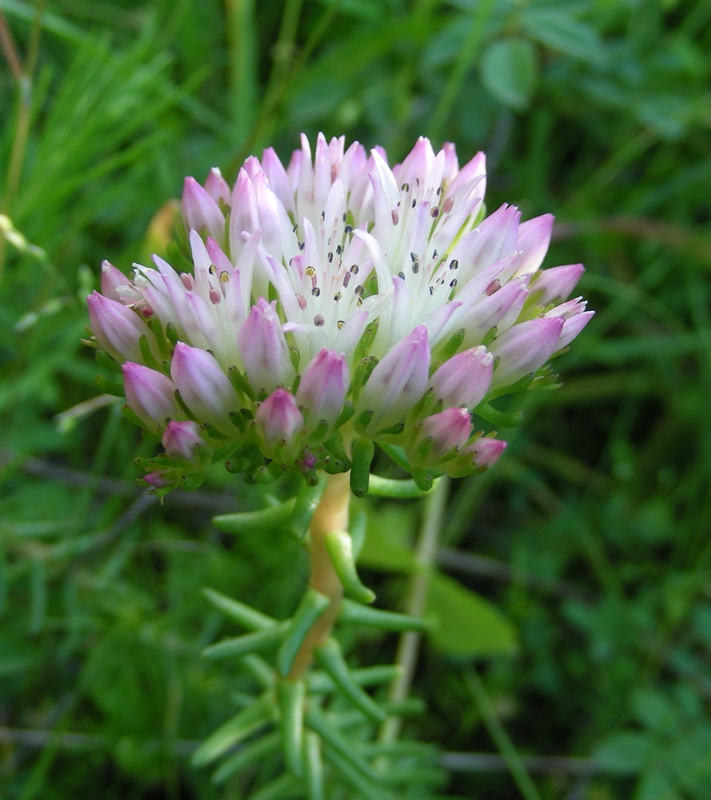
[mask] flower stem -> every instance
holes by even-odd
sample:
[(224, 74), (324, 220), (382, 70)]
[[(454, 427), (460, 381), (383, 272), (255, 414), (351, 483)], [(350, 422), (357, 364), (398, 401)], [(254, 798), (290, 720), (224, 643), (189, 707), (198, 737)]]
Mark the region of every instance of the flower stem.
[(348, 529), (348, 513), (351, 494), (348, 472), (328, 476), (325, 490), (311, 520), (309, 545), (311, 566), (309, 587), (328, 597), (330, 602), (328, 607), (311, 629), (297, 655), (289, 675), (289, 680), (298, 680), (302, 678), (309, 667), (315, 649), (325, 642), (331, 631), (338, 615), (343, 594), (343, 587), (334, 567), (326, 545), (327, 534), (334, 531), (343, 531)]
[[(431, 570), (434, 563), (449, 489), (449, 478), (443, 476), (435, 485), (426, 498), (424, 516), (416, 554), (417, 568), (412, 580), (405, 613), (412, 616), (421, 617), (424, 612), (429, 586)], [(413, 679), (420, 646), (421, 633), (409, 631), (401, 635), (397, 649), (396, 662), (401, 671), (391, 686), (389, 697), (389, 702), (400, 702), (406, 699)], [(397, 740), (402, 722), (400, 717), (391, 716), (383, 724), (380, 731), (379, 740), (381, 744), (389, 744)]]

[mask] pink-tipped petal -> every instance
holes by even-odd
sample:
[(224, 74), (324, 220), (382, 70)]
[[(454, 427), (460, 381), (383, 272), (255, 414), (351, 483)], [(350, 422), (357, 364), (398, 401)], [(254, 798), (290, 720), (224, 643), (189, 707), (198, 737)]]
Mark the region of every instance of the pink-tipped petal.
[(434, 391), (437, 400), (442, 400), (445, 406), (464, 406), (473, 410), (487, 394), (492, 378), (494, 358), (483, 345), (462, 352), (445, 361), (432, 376), (430, 384)]
[(192, 176), (185, 179), (181, 203), (181, 208), (184, 221), (188, 230), (195, 230), (199, 232), (205, 229), (212, 238), (221, 243), (225, 241), (225, 218), (217, 203), (203, 187)]
[(303, 428), (304, 420), (302, 415), (297, 406), (294, 396), (286, 390), (279, 388), (268, 397), (258, 408), (255, 417), (256, 425), (262, 436), (267, 449), (267, 454), (270, 455), (277, 446), (293, 444), (293, 440)]
[(182, 342), (178, 342), (175, 347), (171, 368), (171, 375), (183, 401), (198, 421), (209, 423), (223, 433), (233, 434), (237, 431), (230, 421), (230, 412), (236, 411), (240, 404), (236, 391), (214, 357), (205, 350), (189, 346)]
[(358, 405), (361, 410), (370, 410), (374, 412), (368, 427), (369, 431), (375, 432), (379, 429), (390, 426), (400, 421), (426, 390), (430, 360), (430, 348), (426, 328), (418, 325), (410, 334), (389, 350), (373, 371), (364, 388)]
[(496, 388), (514, 383), (544, 365), (557, 349), (563, 323), (562, 317), (548, 318), (543, 317), (519, 323), (495, 339), (489, 348), (495, 357), (499, 360), (492, 377), (492, 387)]
[(282, 329), (282, 325), (276, 311), (276, 302), (269, 303), (261, 297), (252, 308), (237, 337), (238, 347), (243, 360), (248, 379), (257, 392), (263, 389), (270, 393), (278, 386), (290, 386), (293, 381), (295, 374), (288, 347)]
[(170, 421), (166, 427), (162, 437), (162, 443), (167, 455), (172, 459), (178, 460), (199, 468), (205, 463), (207, 450), (205, 442), (200, 433), (199, 427), (195, 422), (188, 420), (182, 421)]
[(150, 342), (153, 337), (145, 322), (140, 318), (136, 312), (121, 303), (94, 292), (87, 299), (92, 330), (101, 347), (120, 362), (128, 360), (133, 361), (142, 361), (140, 342), (141, 337), (146, 336)]
[(345, 356), (324, 348), (312, 360), (303, 373), (296, 396), (297, 404), (302, 407), (311, 428), (315, 427), (320, 421), (325, 421), (329, 427), (334, 423), (342, 410), (349, 383), (349, 374)]
[(170, 379), (162, 373), (139, 364), (127, 361), (122, 368), (124, 379), (124, 385), (127, 401), (130, 408), (145, 424), (147, 428), (155, 432), (159, 426), (164, 425), (167, 419), (173, 419), (183, 416), (175, 396), (176, 387)]

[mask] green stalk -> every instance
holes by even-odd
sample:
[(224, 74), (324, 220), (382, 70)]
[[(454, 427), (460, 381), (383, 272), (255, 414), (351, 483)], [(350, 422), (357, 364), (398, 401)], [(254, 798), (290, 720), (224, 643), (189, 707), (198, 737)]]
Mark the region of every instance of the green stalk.
[[(424, 612), (430, 580), (430, 575), (434, 564), (446, 506), (450, 479), (444, 476), (435, 485), (424, 501), (424, 515), (416, 555), (417, 568), (412, 578), (406, 609), (408, 616), (421, 617)], [(391, 686), (388, 700), (392, 703), (399, 703), (407, 699), (413, 678), (419, 652), (421, 633), (414, 631), (409, 631), (401, 635), (397, 649), (396, 662), (401, 671)], [(398, 716), (390, 716), (382, 725), (378, 740), (380, 744), (391, 744), (398, 739), (402, 722)]]

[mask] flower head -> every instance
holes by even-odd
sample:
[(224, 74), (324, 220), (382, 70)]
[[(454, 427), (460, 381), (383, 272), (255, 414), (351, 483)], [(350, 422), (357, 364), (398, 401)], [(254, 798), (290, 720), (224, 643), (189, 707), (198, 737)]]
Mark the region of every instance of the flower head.
[[(187, 177), (181, 203), (191, 270), (181, 272), (156, 255), (151, 266), (136, 265), (131, 278), (105, 262), (101, 291), (88, 298), (92, 329), (101, 348), (124, 367), (128, 404), (151, 432), (162, 435), (168, 463), (204, 465), (207, 453), (221, 459), (233, 453), (247, 471), (278, 463), (282, 470), (348, 470), (348, 443), (356, 435), (401, 446), (415, 469), (465, 474), (491, 465), (504, 449), (476, 410), (491, 397), (549, 381), (548, 360), (568, 345), (593, 316), (580, 298), (566, 302), (582, 272), (580, 264), (539, 271), (550, 241), (553, 218), (548, 214), (523, 222), (517, 207), (505, 205), (485, 217), (485, 158), (481, 152), (461, 167), (451, 143), (437, 151), (422, 137), (402, 162), (391, 167), (384, 151), (318, 135), (313, 149), (305, 135), (287, 165), (270, 149), (246, 160), (231, 188), (218, 170), (212, 170), (203, 185)], [(174, 485), (175, 472), (149, 463), (149, 483)]]

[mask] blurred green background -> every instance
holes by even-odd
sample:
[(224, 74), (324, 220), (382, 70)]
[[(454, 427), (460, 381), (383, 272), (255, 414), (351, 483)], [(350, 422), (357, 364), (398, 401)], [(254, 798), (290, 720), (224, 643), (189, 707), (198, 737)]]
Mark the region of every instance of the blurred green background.
[[(170, 494), (162, 507), (135, 486), (134, 456), (153, 452), (114, 404), (97, 402), (96, 363), (80, 342), (86, 322), (85, 295), (98, 284), (99, 262), (106, 257), (125, 270), (162, 246), (185, 173), (202, 180), (214, 164), (232, 181), (242, 158), (271, 144), (286, 159), (304, 130), (385, 146), (392, 162), (402, 159), (420, 134), (456, 143), (462, 164), (481, 148), (489, 154), (488, 208), (512, 201), (528, 216), (553, 211), (558, 223), (546, 266), (583, 261), (588, 269), (579, 288), (599, 314), (557, 365), (565, 383), (560, 391), (529, 396), (523, 426), (503, 434), (512, 444), (496, 469), (453, 486), (440, 555), (441, 576), (429, 610), (441, 626), (423, 648), (414, 689), (429, 711), (407, 723), (405, 736), (439, 743), (451, 775), (440, 796), (505, 800), (707, 800), (711, 794), (711, 230), (711, 3), (701, 0), (340, 0), (151, 0), (142, 3), (114, 0), (0, 1), (0, 786), (2, 799), (240, 800), (265, 776), (251, 772), (218, 787), (186, 763), (192, 746), (225, 719), (227, 698), (249, 686), (237, 665), (217, 668), (200, 660), (201, 648), (229, 629), (198, 593), (207, 584), (281, 617), (290, 614), (303, 586), (305, 565), (294, 571), (295, 546), (274, 536), (233, 539), (212, 528), (210, 514), (260, 506), (260, 494), (218, 469), (196, 494)], [(384, 607), (397, 608), (408, 586), (409, 542), (416, 534), (421, 508), (371, 500), (372, 516), (363, 572)], [(393, 657), (391, 639), (350, 635), (352, 650), (365, 664)]]

